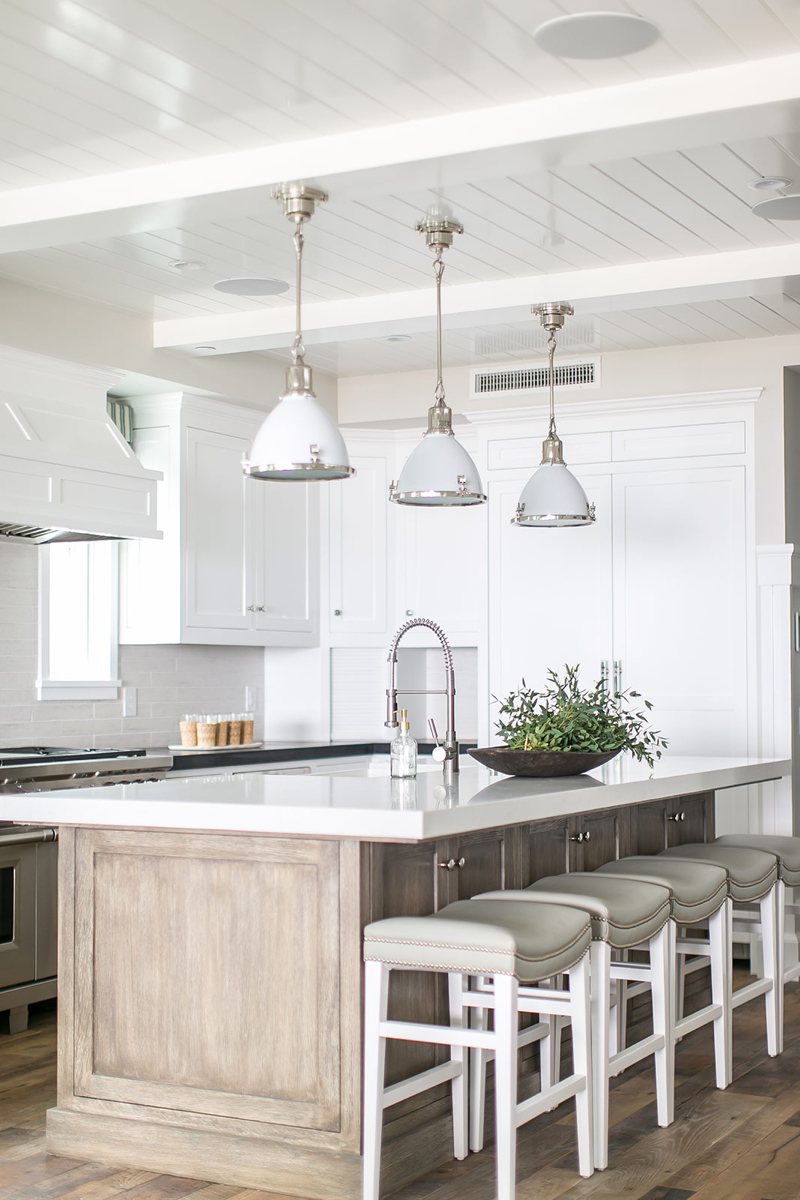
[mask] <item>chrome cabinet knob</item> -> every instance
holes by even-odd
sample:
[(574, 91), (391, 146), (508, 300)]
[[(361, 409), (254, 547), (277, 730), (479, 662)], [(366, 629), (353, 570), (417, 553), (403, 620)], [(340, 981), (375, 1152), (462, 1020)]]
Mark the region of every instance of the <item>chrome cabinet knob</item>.
[(257, 605), (255, 611), (262, 613), (266, 613), (266, 608), (263, 604), (258, 606)]
[(591, 834), (589, 830), (585, 832), (581, 832), (576, 835), (570, 836), (570, 841), (580, 844), (591, 840)]
[(408, 617), (412, 617), (414, 614), (413, 610), (409, 609), (405, 609), (405, 615)]
[(686, 818), (686, 814), (685, 811), (680, 811), (680, 812), (673, 814), (668, 815), (667, 819), (674, 822), (685, 822)]
[(343, 616), (342, 615), (342, 610), (339, 608), (335, 608), (334, 611), (333, 615), (337, 617)]
[(253, 613), (251, 612), (255, 612), (255, 605), (251, 604), (247, 606), (247, 611)]
[(446, 861), (442, 861), (438, 862), (438, 867), (450, 871), (457, 869), (462, 869), (466, 865), (466, 861), (464, 857), (460, 857), (458, 861), (452, 858)]

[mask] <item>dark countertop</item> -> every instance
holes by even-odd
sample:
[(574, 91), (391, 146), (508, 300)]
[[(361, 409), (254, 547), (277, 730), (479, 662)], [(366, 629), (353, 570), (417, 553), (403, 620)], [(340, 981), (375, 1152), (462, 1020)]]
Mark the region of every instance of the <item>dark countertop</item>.
[[(173, 770), (200, 770), (220, 767), (278, 763), (359, 755), (388, 754), (391, 738), (384, 740), (341, 740), (333, 742), (302, 742), (298, 741), (266, 742), (250, 749), (245, 746), (227, 748), (221, 747), (217, 750), (198, 753), (189, 748), (179, 751), (164, 750), (164, 754), (173, 754)], [(431, 740), (419, 740), (418, 747), (422, 753), (430, 753), (435, 745)], [(462, 752), (477, 745), (475, 739), (459, 742)]]

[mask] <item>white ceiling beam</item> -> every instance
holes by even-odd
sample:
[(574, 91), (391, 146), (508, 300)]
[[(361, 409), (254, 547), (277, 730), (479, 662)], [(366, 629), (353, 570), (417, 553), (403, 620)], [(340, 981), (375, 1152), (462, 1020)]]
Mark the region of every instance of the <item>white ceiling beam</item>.
[[(450, 286), (443, 289), (443, 310), (449, 327), (521, 321), (529, 315), (531, 305), (551, 300), (569, 300), (584, 314), (683, 303), (797, 289), (800, 276), (800, 242), (733, 251)], [(304, 341), (309, 345), (385, 336), (390, 333), (430, 331), (434, 310), (434, 288), (307, 304), (303, 314)], [(213, 346), (219, 354), (289, 347), (294, 331), (294, 306), (155, 322), (154, 347), (192, 349), (200, 345)]]
[(330, 188), (337, 195), (387, 194), (400, 185), (406, 190), (552, 168), (555, 164), (608, 161), (644, 152), (653, 153), (800, 129), (800, 53), (585, 91), (208, 157), (163, 164), (61, 183), (0, 192), (0, 253), (63, 245), (257, 211), (267, 204), (270, 189), (281, 182), (300, 179)]

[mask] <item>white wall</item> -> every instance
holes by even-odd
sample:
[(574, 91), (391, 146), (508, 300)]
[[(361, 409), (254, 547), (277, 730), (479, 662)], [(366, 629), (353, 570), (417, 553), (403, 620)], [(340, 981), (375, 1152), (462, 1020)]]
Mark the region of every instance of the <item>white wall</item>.
[[(136, 717), (122, 717), (122, 701), (42, 702), (36, 700), (37, 650), (37, 593), (38, 549), (28, 545), (0, 544), (0, 746), (40, 744), (85, 747), (154, 747), (177, 741), (178, 719), (183, 712), (237, 712), (245, 710), (245, 686), (254, 688), (258, 713), (263, 712), (263, 649), (247, 647), (127, 646), (120, 648), (120, 673), (123, 683), (137, 688), (138, 710)], [(259, 716), (255, 725), (258, 738), (261, 724)]]
[[(785, 541), (783, 438), (783, 367), (800, 364), (800, 335), (783, 337), (758, 338), (657, 349), (602, 354), (601, 388), (593, 391), (562, 391), (557, 400), (565, 409), (573, 401), (687, 393), (730, 388), (763, 387), (764, 392), (756, 408), (755, 476), (756, 480), (756, 542), (776, 544)], [(344, 425), (417, 416), (423, 429), (427, 409), (432, 400), (434, 366), (429, 371), (343, 378), (338, 383), (339, 420)], [(467, 414), (493, 407), (490, 399), (469, 400), (469, 368), (461, 367), (445, 370), (448, 401), (457, 413)], [(511, 408), (515, 402), (506, 396), (494, 400), (497, 408)], [(520, 408), (531, 405), (530, 394), (518, 398)], [(569, 440), (565, 440), (565, 456), (569, 462)]]

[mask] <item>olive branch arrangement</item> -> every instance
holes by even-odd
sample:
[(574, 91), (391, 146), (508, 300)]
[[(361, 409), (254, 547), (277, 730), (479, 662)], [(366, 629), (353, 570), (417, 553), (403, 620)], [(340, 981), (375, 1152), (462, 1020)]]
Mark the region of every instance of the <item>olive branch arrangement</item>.
[[(510, 692), (500, 704), (497, 732), (509, 749), (585, 752), (628, 751), (639, 761), (645, 760), (651, 767), (667, 745), (667, 740), (649, 726), (649, 713), (653, 706), (635, 690), (611, 691), (602, 679), (589, 688), (581, 689), (578, 678), (579, 666), (565, 665), (563, 679), (552, 669), (547, 672), (548, 685), (541, 693), (528, 688), (524, 679), (520, 688)], [(633, 701), (642, 701), (644, 711), (634, 705)]]

